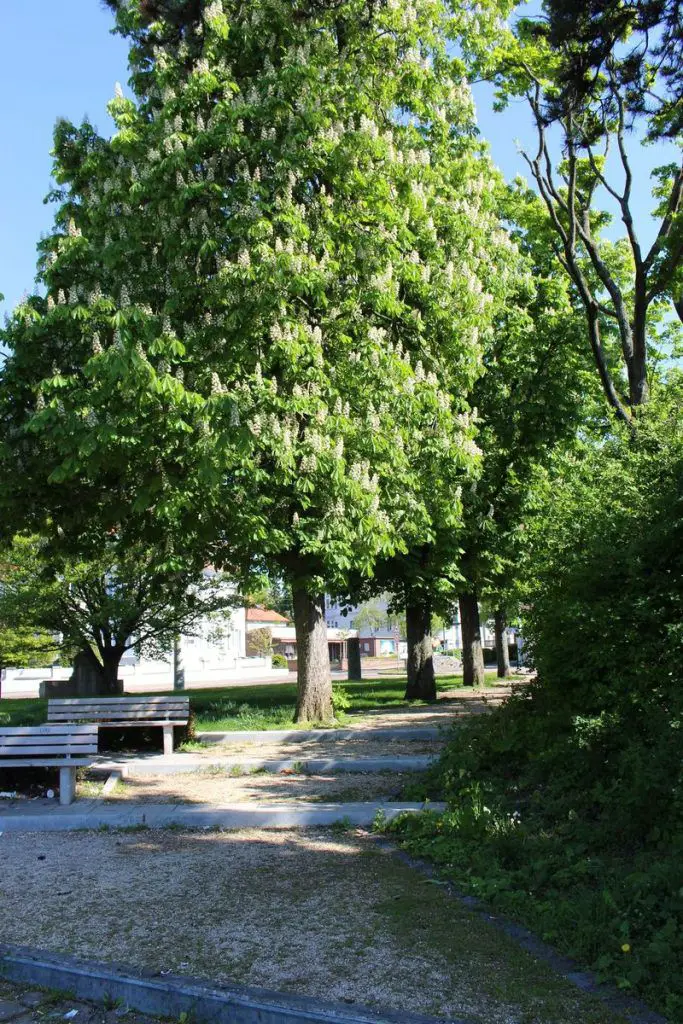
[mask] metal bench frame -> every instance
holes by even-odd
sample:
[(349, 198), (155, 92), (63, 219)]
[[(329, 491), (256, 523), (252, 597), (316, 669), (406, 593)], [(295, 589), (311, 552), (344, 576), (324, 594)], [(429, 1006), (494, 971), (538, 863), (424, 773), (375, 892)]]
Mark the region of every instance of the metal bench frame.
[(92, 764), (98, 749), (98, 728), (96, 724), (80, 724), (63, 723), (34, 726), (20, 727), (0, 726), (0, 768), (13, 767), (59, 767), (59, 801), (61, 805), (69, 805), (74, 801), (76, 768)]
[(185, 696), (174, 697), (166, 696), (149, 696), (145, 697), (81, 698), (56, 698), (48, 701), (48, 722), (72, 723), (76, 722), (95, 723), (101, 728), (158, 727), (163, 728), (163, 750), (165, 757), (173, 753), (173, 726), (187, 725), (189, 718), (189, 698)]

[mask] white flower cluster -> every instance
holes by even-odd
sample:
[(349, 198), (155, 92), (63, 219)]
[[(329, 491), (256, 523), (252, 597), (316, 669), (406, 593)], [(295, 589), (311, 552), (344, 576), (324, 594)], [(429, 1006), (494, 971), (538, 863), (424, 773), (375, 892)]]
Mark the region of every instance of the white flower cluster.
[(204, 20), (207, 25), (214, 21), (222, 15), (223, 11), (221, 0), (212, 0), (205, 9), (204, 14)]

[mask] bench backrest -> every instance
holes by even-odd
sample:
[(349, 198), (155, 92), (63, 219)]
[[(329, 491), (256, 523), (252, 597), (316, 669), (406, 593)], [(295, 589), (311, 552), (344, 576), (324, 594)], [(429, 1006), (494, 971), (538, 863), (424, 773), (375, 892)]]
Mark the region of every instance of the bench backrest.
[(51, 699), (48, 703), (48, 722), (83, 722), (119, 723), (148, 721), (153, 722), (173, 722), (179, 724), (186, 724), (189, 716), (189, 697), (152, 696), (151, 697), (79, 698)]
[(98, 728), (96, 724), (73, 725), (68, 724), (13, 727), (0, 726), (0, 762), (10, 759), (14, 762), (25, 760), (28, 765), (37, 758), (64, 759), (82, 758), (97, 754), (98, 746)]

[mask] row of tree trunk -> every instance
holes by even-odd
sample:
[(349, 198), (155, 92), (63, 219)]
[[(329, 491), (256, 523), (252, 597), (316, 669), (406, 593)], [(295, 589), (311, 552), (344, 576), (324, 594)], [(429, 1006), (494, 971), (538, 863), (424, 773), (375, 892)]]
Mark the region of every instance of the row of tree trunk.
[[(333, 716), (331, 676), (323, 594), (312, 595), (305, 589), (294, 588), (293, 597), (295, 630), (297, 643), (298, 691), (296, 713), (296, 721), (329, 721)], [(428, 599), (411, 600), (406, 604), (406, 621), (408, 650), (406, 699), (432, 700), (436, 698), (436, 682), (431, 634), (432, 610)], [(465, 686), (479, 686), (484, 684), (484, 667), (480, 620), (476, 593), (464, 593), (459, 599), (463, 647), (463, 673)], [(103, 694), (117, 693), (116, 682), (122, 650), (105, 650), (101, 664), (91, 649), (82, 653), (81, 660), (86, 661), (91, 672), (96, 671), (100, 677), (97, 692)], [(496, 646), (499, 678), (507, 678), (511, 672), (505, 634), (505, 616), (501, 610), (495, 612)], [(174, 674), (176, 687), (182, 688), (179, 644), (174, 649)], [(360, 664), (355, 664), (355, 671), (360, 678)], [(359, 650), (354, 650), (356, 661), (360, 661)]]
[[(419, 699), (430, 700), (436, 698), (436, 686), (431, 635), (431, 609), (428, 602), (406, 605), (407, 642), (408, 646), (406, 699)], [(465, 686), (480, 686), (484, 684), (485, 672), (478, 603), (476, 592), (461, 594), (459, 598), (463, 653), (463, 682)], [(511, 669), (506, 634), (506, 619), (503, 610), (497, 609), (494, 616), (497, 665), (498, 678), (509, 678)]]
[[(324, 611), (324, 595), (312, 595), (303, 589), (295, 589), (293, 596), (295, 626), (297, 643), (298, 693), (296, 715), (298, 721), (327, 721), (333, 716), (330, 665)], [(436, 698), (436, 682), (431, 634), (432, 611), (429, 600), (410, 600), (406, 606), (406, 622), (408, 653), (406, 699), (432, 700)], [(464, 686), (483, 686), (485, 676), (479, 612), (476, 592), (460, 594), (459, 601), (462, 634)], [(498, 678), (507, 678), (510, 674), (509, 653), (505, 634), (506, 624), (504, 612), (498, 609), (495, 614), (495, 630)], [(355, 671), (348, 674), (360, 676), (359, 666), (355, 666)]]

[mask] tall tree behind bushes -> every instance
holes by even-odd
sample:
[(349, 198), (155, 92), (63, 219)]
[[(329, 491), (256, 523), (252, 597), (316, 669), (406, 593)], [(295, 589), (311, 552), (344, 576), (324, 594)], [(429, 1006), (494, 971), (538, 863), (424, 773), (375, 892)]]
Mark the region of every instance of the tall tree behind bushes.
[[(583, 306), (587, 337), (606, 398), (619, 419), (629, 423), (635, 411), (647, 400), (653, 363), (659, 347), (667, 342), (674, 328), (666, 312), (675, 310), (683, 321), (683, 165), (675, 147), (682, 131), (683, 47), (679, 2), (558, 2), (547, 0), (542, 17), (519, 19), (514, 34), (478, 66), (498, 83), (501, 107), (513, 96), (527, 97), (537, 135), (537, 148), (524, 156), (554, 228), (553, 249)], [(633, 149), (644, 137), (662, 150), (664, 163), (653, 171), (652, 184), (657, 228), (654, 241), (646, 247), (635, 213), (635, 198), (645, 186), (634, 173)], [(613, 218), (597, 206), (606, 198), (623, 224), (623, 235), (613, 242), (604, 231)]]
[(484, 372), (476, 383), (469, 401), (476, 411), (478, 443), (482, 450), (481, 475), (463, 488), (464, 527), (460, 532), (458, 565), (460, 576), (458, 592), (463, 646), (464, 685), (481, 685), (485, 680), (479, 604), (482, 599), (501, 617), (505, 608), (517, 600), (526, 544), (525, 534), (534, 488), (558, 447), (572, 444), (576, 429), (596, 415), (596, 389), (592, 385), (589, 362), (581, 343), (581, 321), (574, 295), (553, 262), (547, 239), (552, 228), (539, 200), (528, 190), (516, 183), (501, 196), (501, 204), (528, 270), (525, 285), (499, 317), (484, 352)]

